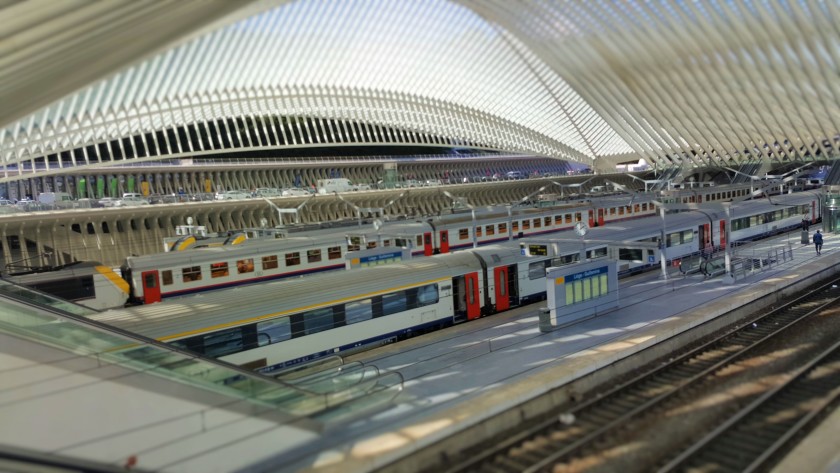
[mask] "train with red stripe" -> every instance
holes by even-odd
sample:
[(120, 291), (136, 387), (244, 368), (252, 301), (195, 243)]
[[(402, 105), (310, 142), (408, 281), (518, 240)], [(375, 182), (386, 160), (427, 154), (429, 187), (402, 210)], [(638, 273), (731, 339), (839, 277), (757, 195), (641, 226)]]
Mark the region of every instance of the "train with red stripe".
[(348, 252), (381, 248), (408, 249), (412, 256), (427, 256), (532, 236), (547, 235), (572, 229), (579, 221), (595, 227), (656, 214), (651, 196), (640, 196), (632, 202), (627, 195), (572, 202), (541, 201), (546, 207), (512, 208), (483, 208), (426, 218), (418, 221), (395, 221), (376, 226), (369, 224), (285, 234), (276, 231), (268, 238), (253, 239), (239, 238), (234, 233), (229, 240), (232, 244), (139, 256), (129, 256), (121, 268), (123, 276), (130, 286), (131, 303), (153, 303), (172, 297), (345, 268)]
[(804, 216), (816, 224), (820, 219), (820, 196), (799, 194), (733, 204), (727, 214), (723, 209), (667, 213), (664, 218), (651, 216), (590, 228), (583, 237), (569, 234), (525, 238), (521, 240), (348, 271), (337, 271), (208, 293), (157, 304), (116, 309), (97, 314), (93, 318), (203, 355), (269, 372), (328, 355), (350, 353), (493, 314), (545, 298), (547, 268), (598, 260), (618, 261), (620, 273), (629, 273), (665, 263), (670, 264), (710, 247), (725, 247), (731, 242), (752, 240), (799, 228)]

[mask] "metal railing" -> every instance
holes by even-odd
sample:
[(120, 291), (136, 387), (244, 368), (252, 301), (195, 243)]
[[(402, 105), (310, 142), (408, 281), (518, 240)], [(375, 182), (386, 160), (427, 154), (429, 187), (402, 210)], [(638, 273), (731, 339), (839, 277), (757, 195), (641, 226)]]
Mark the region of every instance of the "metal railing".
[(731, 267), (731, 275), (734, 280), (738, 280), (743, 279), (750, 275), (768, 270), (793, 259), (793, 246), (789, 241), (771, 246), (749, 245), (745, 245), (736, 249), (733, 253)]

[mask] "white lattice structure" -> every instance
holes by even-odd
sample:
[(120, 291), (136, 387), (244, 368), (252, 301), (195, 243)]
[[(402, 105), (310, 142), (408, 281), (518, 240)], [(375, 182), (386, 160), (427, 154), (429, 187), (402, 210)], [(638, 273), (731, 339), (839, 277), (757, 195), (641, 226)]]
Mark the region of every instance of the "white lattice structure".
[[(840, 6), (835, 2), (611, 2), (478, 0), (409, 2), (401, 0), (305, 0), (297, 2), (258, 2), (254, 11), (277, 5), (264, 12), (183, 42), (4, 127), (0, 133), (0, 159), (35, 172), (60, 173), (67, 169), (131, 159), (150, 160), (248, 150), (364, 144), (398, 144), (473, 147), (532, 153), (608, 167), (619, 161), (640, 157), (661, 167), (697, 167), (749, 162), (782, 162), (824, 159), (836, 153), (840, 118), (840, 77), (838, 73)], [(166, 16), (166, 8), (149, 13)]]

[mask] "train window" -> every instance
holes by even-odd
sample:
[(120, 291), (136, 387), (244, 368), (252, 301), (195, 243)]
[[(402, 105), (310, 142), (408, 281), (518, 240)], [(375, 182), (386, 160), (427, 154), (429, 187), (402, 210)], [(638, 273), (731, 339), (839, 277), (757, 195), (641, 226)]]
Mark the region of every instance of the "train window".
[(498, 287), (499, 295), (502, 297), (506, 296), (507, 292), (507, 273), (503, 271), (498, 273), (499, 275), (499, 279), (497, 289)]
[(742, 217), (744, 218), (732, 219), (731, 224), (731, 230), (734, 231), (741, 230), (749, 227), (749, 217)]
[(366, 247), (369, 249), (376, 248), (377, 246), (377, 242), (375, 241), (370, 241), (372, 242), (367, 242)]
[(571, 224), (572, 222), (572, 215), (570, 214), (566, 214), (565, 217), (565, 223), (567, 224)]
[(435, 304), (439, 301), (438, 287), (434, 284), (418, 287), (417, 294), (417, 303), (419, 307)]
[(625, 209), (624, 207), (619, 207), (618, 210), (618, 215), (624, 215)]
[(602, 247), (604, 248), (597, 248), (590, 250), (587, 251), (587, 258), (592, 259), (600, 258), (602, 257), (606, 257), (608, 253), (608, 251), (606, 247)]
[(144, 287), (147, 288), (153, 288), (157, 287), (157, 282), (154, 274), (145, 274), (144, 277)]
[(299, 252), (295, 252), (293, 253), (287, 253), (285, 254), (285, 258), (286, 266), (295, 266), (300, 264), (300, 254)]
[(416, 246), (418, 247), (422, 247), (423, 245), (422, 239), (422, 235), (417, 235), (416, 238)]
[(581, 222), (582, 220), (582, 214), (580, 212), (576, 212), (578, 213), (575, 213), (575, 221), (577, 222)]
[(363, 299), (365, 300), (356, 301), (345, 304), (345, 323), (349, 325), (371, 319), (373, 317), (372, 306), (372, 299)]
[(501, 234), (506, 234), (507, 232), (507, 223), (500, 223), (498, 226), (498, 233)]
[(356, 236), (352, 236), (349, 238), (348, 245), (348, 251), (359, 251), (360, 249), (361, 241), (361, 237)]
[(643, 211), (647, 211), (648, 209), (648, 203), (642, 203), (641, 206), (641, 210)]
[(533, 227), (536, 228), (540, 228), (542, 227), (542, 223), (541, 219), (537, 218), (536, 218), (534, 219), (533, 220)]
[(328, 250), (328, 259), (331, 260), (340, 259), (342, 256), (342, 251), (340, 246), (335, 246), (337, 247), (329, 247)]
[(467, 293), (468, 305), (472, 305), (475, 304), (475, 281), (471, 278), (467, 278)]
[(543, 260), (531, 263), (530, 262), (528, 271), (530, 280), (534, 280), (538, 279), (545, 278), (546, 272), (546, 268), (549, 266), (550, 260)]
[(616, 208), (610, 208), (609, 211), (609, 215), (613, 216), (616, 215)]
[(557, 215), (554, 217), (554, 221), (555, 225), (561, 225), (563, 222), (563, 216), (561, 215)]
[(548, 227), (549, 226), (551, 225), (551, 217), (544, 217), (544, 226)]
[(512, 231), (515, 233), (519, 231), (519, 222), (515, 221), (513, 222), (512, 223)]
[(95, 284), (92, 276), (84, 276), (80, 277), (76, 277), (31, 284), (34, 288), (53, 295), (72, 301), (77, 301), (95, 297)]
[(182, 268), (182, 277), (184, 282), (198, 281), (202, 279), (201, 269), (200, 266), (194, 266), (192, 267)]
[(529, 230), (530, 228), (530, 220), (523, 220), (522, 223), (522, 230)]
[(257, 341), (259, 346), (271, 344), (290, 339), (291, 337), (291, 325), (289, 316), (283, 318), (275, 319), (257, 323), (256, 327), (257, 333)]
[(477, 237), (481, 237), (482, 235), (482, 229), (480, 226), (476, 226), (475, 230), (476, 236)]
[(639, 249), (619, 248), (619, 260), (638, 262), (643, 262), (643, 249)]
[(565, 255), (558, 257), (554, 258), (551, 263), (552, 266), (560, 266), (570, 264), (579, 261), (580, 257), (578, 252), (573, 254)]
[(469, 230), (467, 229), (460, 229), (459, 232), (459, 239), (461, 240), (465, 240), (469, 239)]
[(276, 269), (279, 267), (277, 255), (271, 255), (262, 257), (262, 270)]
[(390, 247), (391, 245), (391, 240), (389, 239), (384, 239), (382, 243), (383, 245), (383, 247)]
[(302, 314), (304, 326), (304, 335), (310, 335), (334, 328), (335, 324), (333, 314), (333, 307), (325, 308), (308, 311)]
[(210, 268), (211, 274), (211, 278), (225, 277), (229, 275), (228, 267), (228, 263), (223, 262), (221, 263), (211, 263)]
[(307, 262), (310, 263), (316, 263), (321, 261), (322, 260), (321, 251), (320, 249), (315, 249), (311, 250), (307, 250)]
[(639, 212), (641, 207), (640, 204), (635, 204), (634, 207), (634, 212)]
[(204, 352), (206, 356), (215, 358), (242, 351), (244, 347), (242, 326), (229, 329), (203, 336)]
[(248, 259), (237, 260), (237, 273), (240, 274), (250, 273), (254, 271), (254, 260), (250, 258)]
[(163, 286), (164, 285), (172, 285), (173, 283), (173, 275), (171, 270), (164, 270), (166, 271), (161, 271), (161, 277)]
[(485, 235), (490, 236), (496, 235), (495, 234), (495, 225), (490, 224), (492, 225), (487, 225), (485, 228)]
[(407, 310), (407, 300), (405, 292), (401, 291), (396, 293), (388, 294), (382, 296), (382, 305), (383, 315), (388, 315), (401, 312)]

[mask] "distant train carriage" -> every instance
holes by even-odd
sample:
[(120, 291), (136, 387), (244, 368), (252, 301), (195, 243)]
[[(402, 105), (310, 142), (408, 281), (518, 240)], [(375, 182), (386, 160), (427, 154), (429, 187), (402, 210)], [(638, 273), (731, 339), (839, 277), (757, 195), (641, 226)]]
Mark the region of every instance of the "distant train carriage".
[(52, 268), (38, 268), (37, 270), (23, 271), (3, 274), (3, 278), (8, 281), (27, 286), (66, 300), (98, 310), (124, 306), (129, 296), (129, 288), (126, 282), (110, 268), (95, 262), (75, 262), (63, 266)]

